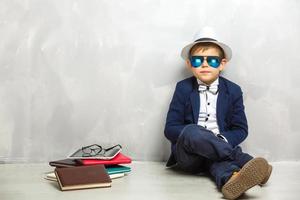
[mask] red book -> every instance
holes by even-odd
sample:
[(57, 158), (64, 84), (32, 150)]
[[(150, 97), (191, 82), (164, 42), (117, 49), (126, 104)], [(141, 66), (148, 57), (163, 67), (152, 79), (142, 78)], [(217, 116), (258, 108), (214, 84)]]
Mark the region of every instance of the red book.
[(113, 158), (114, 159), (108, 160), (92, 159), (81, 159), (77, 161), (84, 165), (92, 165), (101, 164), (108, 165), (123, 164), (127, 164), (131, 163), (132, 159), (126, 156), (121, 153), (120, 153)]

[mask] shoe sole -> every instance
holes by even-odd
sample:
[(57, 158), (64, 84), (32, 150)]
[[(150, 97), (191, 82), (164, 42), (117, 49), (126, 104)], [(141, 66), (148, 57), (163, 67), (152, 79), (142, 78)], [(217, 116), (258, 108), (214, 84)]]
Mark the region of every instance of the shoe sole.
[(229, 180), (222, 188), (222, 192), (225, 198), (230, 199), (235, 199), (242, 195), (244, 192), (253, 187), (256, 185), (260, 184), (267, 175), (268, 171), (268, 165), (267, 161), (263, 158), (254, 158), (245, 164), (243, 168), (239, 171), (239, 175), (234, 179), (233, 180)]
[(264, 179), (260, 184), (261, 186), (265, 185), (268, 181), (271, 175), (273, 169), (272, 165), (269, 165), (268, 167), (268, 171), (267, 175)]

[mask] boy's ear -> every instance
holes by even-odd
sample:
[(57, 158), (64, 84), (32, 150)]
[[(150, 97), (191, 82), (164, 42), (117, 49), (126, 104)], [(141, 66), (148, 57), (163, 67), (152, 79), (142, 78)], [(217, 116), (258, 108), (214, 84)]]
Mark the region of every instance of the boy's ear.
[(191, 67), (191, 63), (189, 59), (186, 60), (186, 65), (189, 70)]
[(221, 63), (219, 67), (218, 68), (220, 72), (224, 70), (225, 68), (226, 63), (227, 65), (227, 60), (225, 58), (221, 60)]

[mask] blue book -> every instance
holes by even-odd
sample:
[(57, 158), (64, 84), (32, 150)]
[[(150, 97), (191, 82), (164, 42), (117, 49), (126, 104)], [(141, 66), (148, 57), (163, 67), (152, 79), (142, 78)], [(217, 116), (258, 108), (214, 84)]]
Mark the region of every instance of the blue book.
[(130, 172), (131, 170), (131, 168), (126, 166), (118, 165), (109, 165), (111, 166), (106, 166), (106, 170), (109, 175), (114, 174), (123, 173)]

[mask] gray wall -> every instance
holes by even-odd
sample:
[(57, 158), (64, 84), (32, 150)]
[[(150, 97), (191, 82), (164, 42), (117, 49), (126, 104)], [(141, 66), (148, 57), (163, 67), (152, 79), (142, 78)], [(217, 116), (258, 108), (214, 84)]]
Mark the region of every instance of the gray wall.
[(240, 84), (243, 89), (250, 130), (248, 139), (243, 144), (244, 149), (254, 155), (264, 156), (271, 160), (299, 160), (300, 141), (299, 136), (300, 76), (300, 39), (300, 0), (257, 0), (247, 1), (229, 0), (225, 1), (207, 0), (176, 1), (172, 0), (134, 0), (130, 1), (102, 0), (0, 0), (0, 162), (39, 162), (63, 158), (76, 148), (86, 144), (98, 143), (107, 146), (118, 143), (123, 145), (125, 153), (137, 160), (159, 160), (166, 159), (170, 145), (163, 135), (163, 128), (168, 106), (176, 81), (189, 76), (179, 55), (182, 47), (191, 40), (195, 32), (203, 26), (213, 26), (233, 50), (233, 59), (228, 65), (224, 76)]

